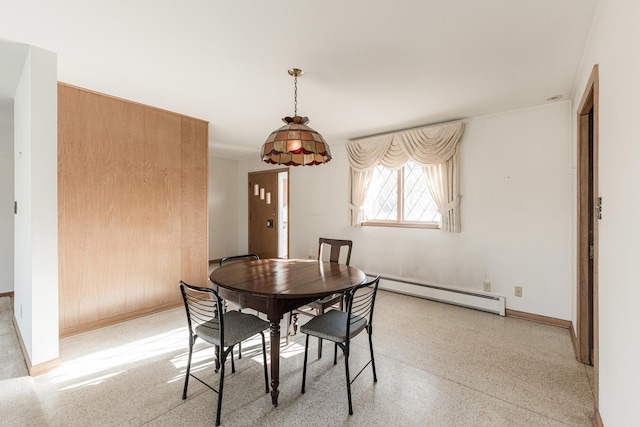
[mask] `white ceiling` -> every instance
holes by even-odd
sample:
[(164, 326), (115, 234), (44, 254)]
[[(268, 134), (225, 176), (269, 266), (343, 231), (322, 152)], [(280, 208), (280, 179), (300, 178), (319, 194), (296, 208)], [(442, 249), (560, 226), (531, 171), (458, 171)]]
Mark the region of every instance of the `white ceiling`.
[[(544, 104), (554, 94), (570, 98), (598, 0), (233, 0), (108, 0), (0, 0), (0, 39), (42, 48), (57, 53), (59, 81), (181, 113), (209, 121), (210, 144), (223, 156), (258, 155), (259, 148), (271, 131), (282, 125), (281, 117), (293, 115), (293, 78), (286, 73), (290, 67), (302, 68), (306, 74), (298, 80), (298, 114), (310, 117), (310, 126), (321, 133), (331, 146), (352, 138), (405, 128), (477, 116)], [(23, 47), (0, 42), (0, 97), (12, 97)]]

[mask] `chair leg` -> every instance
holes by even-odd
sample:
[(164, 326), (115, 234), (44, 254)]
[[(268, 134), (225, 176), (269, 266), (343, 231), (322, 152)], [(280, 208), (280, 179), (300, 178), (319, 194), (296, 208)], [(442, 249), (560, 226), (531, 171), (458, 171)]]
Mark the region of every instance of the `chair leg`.
[(367, 329), (368, 334), (369, 338), (369, 342), (371, 358), (371, 361), (373, 373), (373, 378), (374, 382), (377, 382), (377, 378), (375, 364), (373, 348), (372, 339), (372, 334), (371, 325), (369, 325)]
[[(242, 357), (242, 351), (241, 342), (239, 342), (238, 345), (239, 352), (238, 355), (238, 359), (241, 359)], [(238, 312), (242, 312), (242, 308), (238, 308)], [(232, 372), (235, 373), (235, 369), (234, 368)], [(232, 360), (233, 362), (233, 357)], [(233, 353), (232, 354), (233, 356)]]
[(223, 394), (223, 390), (225, 371), (225, 366), (226, 354), (223, 350), (223, 360), (221, 361), (220, 376), (218, 392), (218, 397), (216, 417), (216, 421), (215, 425), (218, 426), (220, 425), (221, 410), (221, 406)]
[(337, 354), (338, 344), (336, 343), (334, 343), (334, 365), (338, 364), (337, 363)]
[[(233, 345), (230, 350), (231, 359), (232, 373), (235, 373), (235, 367), (233, 351)], [(226, 361), (226, 356), (225, 359)]]
[(290, 335), (291, 335), (290, 331), (292, 322), (292, 312), (289, 312), (287, 318), (286, 338), (286, 340), (285, 345), (289, 345), (290, 339)]
[(297, 334), (298, 324), (298, 313), (294, 313), (293, 316), (293, 335), (295, 335)]
[(263, 357), (264, 367), (265, 385), (266, 393), (270, 393), (269, 392), (268, 373), (267, 368), (266, 345), (265, 342), (265, 337), (263, 332), (261, 332), (262, 340)]
[(183, 391), (182, 399), (185, 400), (187, 395), (187, 391), (191, 365), (193, 348), (193, 341), (194, 341), (192, 337), (190, 337), (189, 348), (189, 352), (187, 365), (185, 377), (185, 381)]
[(349, 345), (348, 343), (345, 352), (345, 364), (346, 382), (347, 386), (348, 402), (349, 415), (353, 414), (352, 404), (351, 393), (350, 385), (351, 385), (349, 369)]
[(309, 336), (309, 335), (306, 336), (305, 345), (305, 354), (303, 368), (303, 375), (301, 393), (304, 394), (305, 392), (306, 373), (307, 369), (308, 350)]
[[(322, 341), (324, 341), (320, 338), (318, 338), (318, 359), (321, 359), (322, 355)], [(324, 307), (319, 308), (321, 309), (317, 309), (317, 316), (323, 315), (325, 311)]]

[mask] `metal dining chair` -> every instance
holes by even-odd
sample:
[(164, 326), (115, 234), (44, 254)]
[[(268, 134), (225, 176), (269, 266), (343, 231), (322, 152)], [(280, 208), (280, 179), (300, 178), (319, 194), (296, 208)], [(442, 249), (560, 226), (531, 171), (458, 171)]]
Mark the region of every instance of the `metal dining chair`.
[(219, 262), (219, 266), (222, 266), (228, 263), (234, 262), (238, 262), (255, 260), (259, 260), (259, 256), (255, 254), (243, 254), (245, 255), (229, 256), (221, 258)]
[[(219, 262), (220, 267), (227, 264), (239, 262), (243, 262), (255, 260), (259, 260), (259, 256), (255, 254), (245, 254), (243, 255), (229, 256), (221, 258)], [(238, 343), (238, 359), (242, 359), (242, 350), (241, 343)], [(227, 301), (224, 301), (224, 309), (226, 312), (228, 306)], [(244, 307), (239, 306), (237, 311), (241, 312)]]
[[(351, 384), (370, 363), (372, 367), (374, 384), (377, 380), (372, 340), (372, 324), (375, 301), (379, 282), (379, 275), (375, 278), (354, 288), (346, 294), (347, 311), (331, 310), (312, 319), (300, 328), (301, 332), (306, 334), (302, 384), (301, 393), (305, 394), (305, 389), (309, 341), (309, 337), (313, 336), (334, 342), (334, 365), (337, 365), (337, 348), (340, 347), (344, 355), (349, 414), (353, 415), (351, 392)], [(370, 359), (352, 380), (350, 374), (349, 359), (352, 339), (364, 330), (368, 333), (370, 353)]]
[[(297, 334), (298, 324), (298, 315), (303, 314), (309, 316), (315, 316), (320, 315), (325, 312), (327, 308), (338, 305), (341, 311), (343, 307), (344, 294), (338, 293), (317, 300), (291, 312), (289, 318), (289, 324), (293, 323), (293, 335)], [(326, 248), (330, 249), (328, 260), (336, 263), (340, 262), (340, 258), (341, 254), (347, 253), (343, 256), (344, 264), (349, 265), (353, 243), (349, 240), (324, 238), (319, 238), (318, 255), (317, 257), (319, 261), (323, 260)], [(322, 339), (318, 339), (318, 358), (322, 358)], [(289, 340), (290, 326), (287, 329), (287, 344)]]
[[(222, 312), (223, 300), (214, 289), (193, 286), (180, 281), (180, 288), (187, 316), (189, 335), (189, 352), (182, 399), (186, 399), (189, 380), (189, 376), (194, 378), (218, 394), (218, 398), (216, 414), (216, 426), (220, 425), (221, 405), (222, 401), (225, 371), (225, 361), (232, 352), (235, 345), (259, 333), (261, 335), (266, 393), (269, 393), (265, 337), (263, 331), (269, 328), (269, 322), (263, 320), (254, 315), (232, 311)], [(197, 337), (215, 346), (216, 359), (219, 363), (220, 378), (217, 390), (211, 385), (199, 378), (190, 371), (194, 345)], [(232, 373), (235, 373), (235, 367), (232, 362)]]

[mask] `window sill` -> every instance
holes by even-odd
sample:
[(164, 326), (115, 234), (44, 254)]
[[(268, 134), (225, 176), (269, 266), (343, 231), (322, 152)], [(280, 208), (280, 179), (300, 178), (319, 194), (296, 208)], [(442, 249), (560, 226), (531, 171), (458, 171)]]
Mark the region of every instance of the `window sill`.
[(433, 229), (438, 229), (440, 228), (438, 223), (424, 223), (412, 222), (378, 221), (368, 221), (366, 222), (362, 222), (362, 226), (388, 227), (405, 228), (410, 228)]

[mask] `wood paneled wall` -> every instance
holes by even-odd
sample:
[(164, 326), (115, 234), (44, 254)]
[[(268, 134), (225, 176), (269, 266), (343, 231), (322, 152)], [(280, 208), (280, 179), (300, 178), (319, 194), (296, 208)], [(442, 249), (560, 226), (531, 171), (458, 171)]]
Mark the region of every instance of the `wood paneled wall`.
[(178, 284), (180, 280), (202, 286), (206, 286), (208, 268), (207, 169), (208, 126), (207, 122), (59, 83), (58, 105), (59, 294), (60, 334), (64, 336), (182, 304)]

